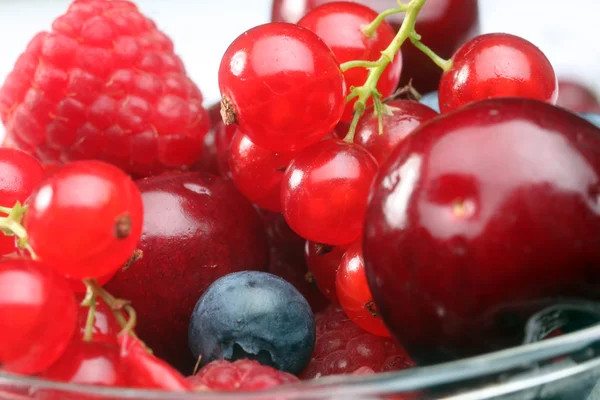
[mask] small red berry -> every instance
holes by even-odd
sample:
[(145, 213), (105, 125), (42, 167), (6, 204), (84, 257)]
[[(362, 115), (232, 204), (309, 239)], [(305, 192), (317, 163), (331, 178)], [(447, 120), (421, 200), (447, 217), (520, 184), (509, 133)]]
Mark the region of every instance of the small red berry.
[(336, 290), (336, 278), (341, 260), (347, 248), (347, 245), (333, 246), (307, 241), (304, 250), (304, 255), (310, 274), (310, 278), (313, 279), (323, 295), (333, 304), (339, 304), (339, 301)]
[(283, 179), (281, 197), (283, 213), (290, 227), (301, 236), (309, 240), (330, 245), (349, 244), (358, 238), (362, 231), (363, 221), (366, 210), (369, 191), (378, 169), (376, 161), (363, 147), (337, 140), (325, 140), (301, 151), (287, 169)]
[[(96, 298), (96, 307), (94, 316), (93, 334), (92, 341), (113, 344), (117, 344), (117, 334), (122, 330), (112, 311), (103, 300)], [(80, 340), (84, 337), (88, 314), (89, 307), (81, 306), (78, 309), (78, 327), (77, 334)], [(80, 294), (76, 297), (79, 303), (83, 300), (84, 296)]]
[(541, 50), (528, 41), (520, 37), (503, 33), (492, 33), (478, 36), (463, 45), (453, 56), (451, 69), (443, 74), (439, 88), (439, 101), (442, 114), (479, 100), (501, 97), (521, 97), (534, 99), (555, 104), (558, 96), (558, 87), (556, 75), (550, 62)]
[(264, 366), (256, 361), (244, 359), (233, 362), (222, 360), (213, 361), (205, 366), (194, 376), (188, 378), (189, 382), (194, 386), (195, 390), (203, 391), (205, 390), (228, 391), (248, 391), (263, 390), (282, 385), (299, 382), (298, 378), (292, 374), (280, 371), (268, 366)]
[(343, 75), (338, 62), (330, 49), (319, 37), (309, 30), (294, 24), (271, 23), (252, 28), (241, 35), (230, 45), (222, 59), (219, 72), (219, 84), (223, 100), (222, 113), (227, 124), (237, 123), (241, 131), (248, 135), (255, 144), (273, 151), (287, 151), (300, 149), (317, 142), (330, 133), (340, 119), (345, 106), (345, 85)]
[(230, 125), (226, 126), (221, 120), (215, 127), (215, 145), (218, 171), (218, 175), (224, 178), (231, 180), (232, 176), (229, 163), (231, 144), (232, 140), (238, 129), (236, 125)]
[(53, 273), (49, 267), (39, 262), (23, 259), (5, 259), (0, 262), (0, 369), (14, 373), (31, 374), (45, 370), (61, 356), (67, 347), (76, 329), (77, 309), (73, 293), (65, 279)]
[(54, 21), (51, 33), (43, 32), (35, 36), (19, 59), (0, 90), (0, 117), (6, 128), (6, 144), (26, 151), (45, 163), (60, 163), (82, 159), (99, 159), (110, 162), (135, 175), (150, 175), (166, 169), (189, 167), (201, 157), (203, 138), (209, 128), (209, 118), (202, 105), (203, 95), (186, 74), (182, 61), (174, 54), (172, 41), (163, 33), (129, 1), (75, 0), (66, 13)]
[(115, 272), (131, 257), (140, 239), (142, 227), (142, 202), (140, 193), (134, 182), (124, 172), (112, 165), (97, 161), (79, 161), (64, 166), (44, 181), (32, 195), (24, 223), (29, 235), (29, 242), (39, 257), (65, 276), (76, 279), (103, 277)]
[[(329, 46), (340, 63), (356, 60), (377, 61), (381, 56), (381, 52), (385, 50), (395, 37), (395, 33), (392, 27), (384, 20), (372, 36), (368, 37), (362, 32), (362, 28), (368, 25), (378, 16), (377, 12), (366, 6), (356, 3), (340, 1), (322, 5), (310, 10), (297, 24), (311, 30), (316, 34)], [(381, 76), (377, 84), (377, 89), (384, 98), (392, 94), (398, 85), (402, 68), (402, 54), (400, 51)], [(367, 79), (369, 71), (364, 68), (354, 68), (343, 72), (347, 87), (358, 87), (364, 84)], [(349, 121), (353, 118), (355, 99), (346, 104), (342, 120)]]

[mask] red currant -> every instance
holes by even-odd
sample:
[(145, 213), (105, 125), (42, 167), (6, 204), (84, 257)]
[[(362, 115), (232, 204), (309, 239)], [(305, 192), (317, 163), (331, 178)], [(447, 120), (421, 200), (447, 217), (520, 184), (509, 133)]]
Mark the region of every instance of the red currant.
[(231, 142), (237, 130), (237, 126), (231, 125), (226, 126), (221, 120), (215, 127), (215, 142), (217, 163), (219, 174), (222, 178), (231, 179), (231, 173), (229, 163), (229, 155), (231, 146)]
[(120, 356), (122, 367), (125, 372), (128, 386), (137, 388), (158, 389), (166, 390), (176, 392), (184, 392), (192, 390), (192, 384), (188, 381), (183, 376), (164, 361), (148, 353), (138, 340), (129, 335), (120, 335), (118, 339), (120, 347)]
[(336, 290), (336, 278), (341, 260), (348, 246), (333, 246), (325, 245), (309, 241), (306, 241), (304, 252), (304, 256), (309, 270), (319, 289), (324, 296), (333, 304), (339, 304), (339, 301)]
[(230, 146), (229, 163), (233, 181), (242, 194), (253, 203), (262, 208), (272, 211), (281, 211), (281, 183), (285, 170), (294, 157), (295, 152), (276, 152), (268, 150), (254, 144), (248, 136), (239, 131), (234, 136)]
[(238, 126), (256, 144), (267, 149), (277, 151), (297, 150), (317, 142), (329, 133), (339, 121), (345, 106), (345, 85), (343, 75), (338, 62), (330, 49), (319, 37), (309, 30), (294, 24), (278, 23), (268, 23), (251, 29), (240, 36), (230, 45), (222, 59), (219, 72), (219, 84), (223, 100), (223, 112), (226, 122), (237, 122)]
[(21, 259), (4, 259), (0, 263), (0, 363), (3, 370), (16, 373), (30, 374), (39, 372), (47, 368), (59, 358), (71, 340), (76, 328), (77, 308), (73, 293), (64, 278), (54, 274), (48, 266), (31, 260)]
[(379, 135), (378, 117), (374, 114), (367, 115), (362, 117), (356, 129), (354, 142), (365, 147), (380, 165), (384, 162), (395, 147), (410, 134), (417, 126), (439, 114), (425, 105), (414, 101), (404, 100), (394, 100), (386, 103), (386, 107), (387, 112), (382, 115), (383, 129), (383, 133)]
[[(121, 328), (111, 309), (107, 306), (105, 302), (99, 298), (96, 298), (96, 305), (93, 329), (93, 335), (92, 340), (95, 342), (102, 342), (112, 344), (116, 344), (117, 340), (117, 335), (121, 330)], [(85, 331), (89, 308), (88, 307), (80, 306), (78, 310), (78, 331), (79, 339), (83, 338)], [(77, 298), (80, 304), (84, 296), (80, 294)]]
[(475, 101), (500, 97), (521, 97), (535, 99), (555, 104), (558, 96), (558, 88), (557, 79), (552, 66), (546, 56), (535, 45), (520, 37), (503, 33), (493, 33), (476, 37), (465, 44), (452, 57), (452, 68), (443, 74), (439, 88), (439, 100), (441, 112), (445, 113)]
[(122, 369), (119, 354), (119, 349), (116, 343), (86, 342), (79, 339), (74, 339), (71, 343), (61, 358), (48, 369), (41, 374), (41, 378), (57, 381), (79, 384), (83, 384), (105, 386), (125, 386), (125, 375)]
[[(368, 38), (362, 31), (362, 27), (369, 25), (379, 14), (367, 6), (356, 3), (339, 1), (322, 5), (313, 9), (304, 16), (298, 23), (314, 32), (329, 46), (340, 63), (356, 60), (377, 61), (381, 56), (381, 52), (385, 50), (395, 37), (395, 33), (392, 27), (385, 21), (381, 23), (373, 36)], [(398, 85), (402, 68), (402, 54), (398, 53), (393, 62), (387, 67), (377, 83), (377, 88), (383, 97), (391, 95)], [(354, 68), (346, 71), (344, 77), (348, 87), (363, 85), (368, 77), (368, 70), (364, 68)], [(349, 121), (353, 118), (355, 99), (346, 104), (342, 120)]]
[[(5, 148), (0, 148), (0, 205), (4, 207), (13, 207), (17, 201), (23, 203), (42, 180), (44, 176), (44, 171), (41, 165), (36, 159), (24, 152), (18, 150)], [(8, 254), (16, 251), (15, 242), (15, 238), (11, 236), (6, 236), (0, 233), (0, 255)]]
[(320, 243), (334, 245), (351, 243), (361, 235), (369, 191), (378, 169), (376, 161), (363, 147), (337, 140), (324, 140), (299, 153), (287, 169), (282, 182), (282, 207), (285, 218), (291, 228), (302, 237)]
[(375, 335), (388, 337), (391, 336), (377, 312), (370, 289), (368, 285), (364, 265), (364, 260), (362, 254), (362, 243), (359, 241), (348, 248), (341, 260), (336, 279), (336, 291), (341, 307), (349, 318), (356, 324), (363, 329)]
[(53, 174), (32, 194), (29, 208), (24, 223), (29, 235), (30, 244), (40, 258), (45, 261), (61, 273), (71, 278), (77, 279), (102, 277), (115, 272), (131, 257), (141, 236), (142, 222), (142, 202), (140, 193), (135, 184), (123, 171), (109, 164), (98, 161), (79, 161), (64, 166)]
[[(68, 279), (68, 281), (71, 286), (72, 290), (76, 293), (86, 293), (87, 289), (85, 285), (82, 280), (76, 279)], [(102, 277), (96, 278), (97, 283), (101, 286), (103, 286), (106, 284), (114, 277), (115, 273), (110, 273), (110, 274)]]

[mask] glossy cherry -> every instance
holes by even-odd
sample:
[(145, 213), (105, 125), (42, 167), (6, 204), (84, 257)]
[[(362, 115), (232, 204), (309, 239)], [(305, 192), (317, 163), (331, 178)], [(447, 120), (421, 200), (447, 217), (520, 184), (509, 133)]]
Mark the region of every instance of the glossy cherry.
[(219, 85), (224, 101), (223, 110), (226, 122), (237, 122), (238, 126), (256, 144), (269, 150), (280, 151), (297, 150), (317, 142), (329, 133), (339, 121), (345, 106), (345, 86), (343, 74), (333, 53), (319, 37), (309, 30), (294, 24), (270, 23), (250, 29), (241, 35), (230, 45), (222, 59), (219, 71)]
[[(44, 175), (44, 171), (41, 165), (36, 159), (24, 152), (18, 150), (5, 148), (0, 148), (0, 205), (4, 207), (13, 207), (17, 201), (24, 203), (33, 191), (43, 179)], [(0, 255), (9, 254), (16, 250), (14, 236), (10, 236), (0, 235)]]
[[(427, 0), (420, 13), (417, 20), (416, 29), (421, 36), (424, 43), (442, 57), (450, 58), (455, 50), (469, 38), (478, 33), (479, 27), (479, 13), (477, 0)], [(411, 79), (413, 85), (423, 94), (437, 89), (443, 71), (408, 41), (402, 47), (403, 65), (402, 70), (401, 85), (406, 85)], [(330, 3), (336, 0), (274, 0), (272, 11), (272, 20), (278, 22), (289, 22), (296, 23), (310, 10), (323, 4)], [(356, 1), (379, 12), (395, 7), (394, 3), (387, 0), (358, 0)], [(403, 19), (403, 14), (394, 14), (387, 19), (396, 32)]]
[(128, 386), (136, 388), (157, 389), (174, 392), (184, 392), (192, 390), (192, 385), (189, 381), (166, 362), (150, 354), (146, 350), (138, 340), (129, 335), (119, 335), (120, 356), (121, 364), (125, 373)]
[(592, 91), (591, 89), (578, 82), (560, 79), (559, 82), (559, 94), (556, 104), (571, 111), (581, 113), (600, 113), (600, 104), (598, 99)]
[(118, 297), (130, 300), (137, 313), (136, 333), (153, 349), (154, 354), (190, 374), (196, 362), (190, 354), (187, 343), (189, 318), (199, 297), (212, 282), (228, 273), (245, 270), (267, 270), (269, 250), (262, 222), (253, 207), (235, 188), (233, 184), (208, 173), (189, 172), (184, 173), (151, 177), (137, 182), (141, 192), (145, 211), (143, 235), (138, 247), (143, 253), (143, 257), (125, 270), (118, 271), (114, 278), (105, 286), (109, 292)]
[[(95, 317), (94, 320), (92, 342), (101, 342), (116, 345), (117, 339), (117, 334), (122, 330), (112, 311), (103, 300), (97, 298), (96, 303)], [(80, 306), (78, 309), (78, 323), (77, 340), (83, 339), (85, 331), (89, 307)], [(85, 295), (79, 294), (77, 297), (78, 303), (81, 303)]]
[(339, 300), (336, 289), (336, 278), (342, 257), (348, 247), (347, 245), (333, 246), (325, 245), (309, 241), (306, 241), (304, 249), (304, 258), (308, 267), (312, 279), (313, 279), (323, 295), (333, 304), (339, 304)]
[(296, 153), (292, 152), (276, 152), (268, 150), (254, 144), (248, 136), (239, 131), (234, 136), (230, 144), (229, 165), (233, 181), (242, 194), (253, 203), (262, 208), (276, 212), (281, 210), (281, 183), (286, 169)]
[(385, 161), (394, 148), (412, 132), (416, 128), (424, 122), (438, 115), (438, 113), (425, 105), (414, 101), (397, 99), (386, 103), (387, 108), (385, 113), (382, 116), (383, 128), (383, 134), (379, 133), (378, 119), (375, 114), (370, 113), (362, 117), (356, 129), (354, 142), (365, 147), (380, 165)]
[(55, 274), (46, 264), (25, 259), (5, 259), (0, 262), (0, 349), (0, 365), (3, 370), (15, 373), (30, 374), (45, 370), (60, 357), (71, 340), (76, 329), (77, 309), (73, 293), (65, 279)]
[(301, 151), (287, 169), (282, 184), (281, 198), (283, 214), (290, 227), (302, 237), (320, 243), (335, 245), (351, 243), (360, 236), (370, 188), (378, 169), (376, 161), (363, 147), (337, 140), (325, 140)]
[[(115, 339), (114, 343), (98, 342), (86, 342), (77, 337), (70, 344), (60, 359), (49, 368), (43, 372), (40, 376), (45, 379), (70, 383), (103, 386), (125, 386), (126, 382), (120, 359), (119, 350)], [(61, 398), (56, 395), (56, 399)]]
[(442, 114), (479, 100), (502, 97), (520, 97), (534, 99), (555, 104), (558, 96), (558, 87), (556, 75), (551, 64), (543, 52), (533, 44), (520, 37), (503, 33), (491, 33), (476, 37), (463, 45), (452, 57), (453, 64), (450, 70), (444, 73), (441, 79), (439, 89), (439, 99), (440, 107)]
[[(377, 17), (378, 13), (367, 6), (356, 3), (339, 1), (325, 4), (317, 7), (308, 12), (297, 24), (315, 32), (332, 50), (339, 63), (357, 60), (376, 61), (381, 57), (381, 52), (385, 50), (395, 37), (395, 33), (392, 27), (385, 21), (380, 25), (372, 37), (368, 37), (360, 30), (369, 24)], [(398, 85), (402, 68), (402, 53), (398, 53), (391, 64), (387, 67), (377, 83), (377, 89), (384, 98), (390, 96), (395, 90)], [(368, 78), (368, 70), (364, 68), (353, 68), (343, 73), (348, 88), (362, 86)], [(342, 120), (349, 121), (353, 118), (355, 99), (346, 104)]]
[(365, 222), (363, 249), (367, 276), (377, 307), (391, 332), (420, 362), (427, 363), (487, 351), (507, 345), (517, 345), (522, 338), (522, 325), (503, 324), (522, 309), (540, 307), (561, 297), (598, 298), (600, 249), (596, 244), (600, 239), (600, 130), (572, 113), (539, 101), (512, 98), (482, 101), (428, 122), (407, 138), (382, 167), (374, 186)]
[(143, 212), (141, 196), (134, 182), (123, 171), (112, 165), (98, 161), (79, 161), (65, 165), (48, 177), (32, 195), (24, 223), (29, 235), (29, 242), (39, 257), (65, 276), (76, 279), (103, 277), (115, 272), (131, 257), (141, 236)]
[(380, 336), (391, 336), (378, 313), (369, 287), (367, 281), (362, 253), (362, 243), (359, 241), (348, 248), (341, 259), (339, 268), (336, 277), (336, 291), (341, 307), (351, 320), (360, 327), (370, 333)]

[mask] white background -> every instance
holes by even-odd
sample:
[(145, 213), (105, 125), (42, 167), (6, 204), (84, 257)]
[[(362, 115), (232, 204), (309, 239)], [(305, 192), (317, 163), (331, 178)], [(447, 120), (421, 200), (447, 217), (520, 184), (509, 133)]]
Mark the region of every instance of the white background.
[[(600, 94), (600, 2), (596, 0), (480, 0), (482, 32), (496, 32), (501, 31), (517, 34), (531, 41), (542, 49), (552, 62), (559, 76), (569, 76), (593, 86)], [(220, 58), (230, 42), (246, 29), (267, 21), (270, 16), (271, 0), (137, 0), (137, 5), (159, 25), (174, 41), (177, 53), (183, 58), (189, 73), (204, 93), (207, 105), (218, 100), (217, 73)], [(49, 29), (52, 20), (66, 10), (71, 0), (0, 0), (0, 83), (4, 80), (18, 56), (34, 34), (41, 30)], [(390, 8), (396, 3), (390, 0)]]

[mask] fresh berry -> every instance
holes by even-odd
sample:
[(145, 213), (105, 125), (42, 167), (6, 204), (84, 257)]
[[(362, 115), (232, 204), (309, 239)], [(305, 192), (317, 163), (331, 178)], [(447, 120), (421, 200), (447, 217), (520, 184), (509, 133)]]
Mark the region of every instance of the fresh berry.
[(120, 358), (121, 364), (127, 380), (127, 385), (136, 388), (153, 389), (157, 389), (174, 392), (184, 392), (192, 390), (192, 385), (183, 376), (164, 361), (154, 356), (147, 351), (139, 341), (128, 334), (119, 336)]
[(231, 361), (247, 358), (256, 360), (261, 363), (289, 373), (300, 373), (308, 362), (314, 347), (315, 335), (314, 318), (309, 305), (299, 292), (286, 281), (271, 274), (253, 271), (247, 271), (230, 274), (218, 280), (209, 287), (198, 301), (191, 317), (189, 329), (189, 346), (195, 357), (200, 357), (203, 365), (215, 360), (222, 359)]
[(436, 90), (437, 91), (430, 92), (422, 96), (419, 100), (420, 103), (423, 104), (432, 109), (438, 113), (440, 113), (438, 91)]
[(264, 209), (277, 212), (281, 210), (281, 183), (286, 169), (296, 153), (292, 152), (276, 152), (268, 150), (254, 144), (247, 135), (238, 130), (231, 141), (229, 155), (229, 165), (233, 181), (242, 194), (253, 203)]
[(576, 82), (565, 80), (559, 80), (558, 85), (559, 89), (558, 93), (558, 97), (556, 105), (574, 112), (583, 113), (600, 113), (600, 104), (598, 99), (590, 89)]
[(50, 33), (43, 32), (35, 36), (19, 59), (0, 91), (0, 116), (6, 127), (6, 144), (13, 146), (34, 155), (44, 163), (59, 163), (82, 159), (99, 159), (113, 163), (134, 175), (149, 175), (163, 170), (190, 166), (200, 158), (203, 138), (209, 127), (208, 115), (202, 106), (203, 99), (199, 90), (187, 76), (181, 60), (174, 54), (172, 41), (155, 27), (154, 22), (142, 15), (134, 4), (127, 1), (75, 0), (66, 13), (55, 20)]
[(404, 100), (394, 100), (386, 103), (386, 112), (382, 115), (383, 129), (382, 134), (379, 133), (378, 119), (376, 115), (372, 114), (362, 117), (357, 127), (354, 139), (354, 143), (360, 144), (367, 149), (380, 165), (384, 162), (395, 147), (408, 135), (417, 127), (424, 122), (438, 115), (435, 111), (424, 105), (414, 101)]
[(359, 241), (348, 248), (344, 254), (340, 263), (336, 278), (336, 292), (342, 308), (348, 317), (356, 324), (367, 332), (380, 336), (391, 336), (378, 313), (368, 284), (364, 267), (364, 260), (362, 254), (362, 243)]
[(79, 161), (64, 166), (49, 177), (32, 194), (24, 225), (27, 230), (31, 246), (39, 257), (65, 276), (76, 279), (104, 277), (113, 273), (127, 262), (135, 250), (141, 235), (143, 214), (141, 195), (134, 182), (125, 173), (114, 166), (100, 161)]
[(370, 188), (378, 169), (376, 161), (363, 147), (337, 140), (325, 140), (301, 151), (287, 169), (282, 182), (281, 198), (283, 214), (290, 227), (301, 236), (312, 241), (333, 245), (350, 244), (360, 236)]
[(232, 184), (210, 174), (188, 172), (147, 178), (138, 182), (145, 210), (143, 235), (138, 247), (144, 255), (127, 269), (119, 271), (105, 287), (109, 292), (118, 297), (130, 300), (137, 313), (136, 331), (156, 354), (184, 372), (191, 373), (195, 363), (188, 350), (187, 337), (189, 318), (199, 297), (208, 286), (217, 279), (231, 272), (253, 269), (267, 270), (269, 251), (262, 222), (251, 204), (238, 193)]
[(311, 275), (311, 279), (313, 279), (323, 295), (333, 304), (339, 304), (339, 301), (336, 290), (336, 278), (342, 257), (348, 247), (347, 245), (333, 246), (307, 241), (306, 242), (304, 252), (304, 257)]
[(222, 124), (222, 120), (220, 114), (220, 102), (209, 107), (207, 111), (211, 122), (211, 128), (204, 137), (203, 144), (202, 154), (199, 160), (191, 169), (195, 171), (208, 172), (217, 175), (219, 174), (219, 170), (217, 162), (216, 140), (216, 136), (215, 134), (217, 125)]
[[(24, 203), (36, 187), (37, 187), (44, 177), (44, 171), (39, 162), (27, 154), (18, 150), (2, 148), (0, 148), (0, 206), (9, 208), (14, 206), (16, 202)], [(15, 243), (15, 237), (0, 234), (0, 255), (10, 254), (16, 250)]]
[[(72, 289), (75, 293), (86, 293), (87, 289), (87, 288), (83, 281), (79, 279), (68, 279)], [(110, 281), (116, 272), (116, 271), (102, 277), (96, 278), (98, 285), (103, 286), (109, 281)]]
[(215, 144), (217, 161), (218, 171), (218, 175), (226, 179), (232, 179), (229, 162), (231, 145), (232, 140), (238, 129), (236, 125), (231, 125), (225, 126), (222, 120), (215, 126)]
[(384, 372), (405, 369), (416, 365), (402, 348), (393, 339), (374, 335), (363, 330), (353, 323), (346, 315), (342, 309), (336, 306), (330, 306), (325, 312), (316, 315), (316, 344), (310, 363), (300, 376), (303, 379), (310, 379), (339, 374), (365, 373), (365, 368), (369, 368), (375, 372)]
[(271, 367), (262, 365), (256, 361), (244, 359), (231, 362), (224, 360), (217, 360), (210, 363), (200, 369), (196, 375), (188, 378), (196, 391), (214, 390), (217, 391), (248, 391), (263, 390), (282, 385), (299, 382), (298, 378), (291, 374), (277, 370)]
[(539, 101), (512, 98), (482, 101), (431, 121), (419, 128), (391, 155), (375, 182), (365, 222), (363, 251), (368, 280), (378, 309), (391, 332), (419, 362), (428, 363), (481, 352), (508, 345), (502, 323), (521, 307), (557, 297), (598, 297), (595, 288), (600, 279), (596, 266), (600, 264), (600, 249), (596, 244), (600, 239), (599, 185), (600, 179), (600, 130), (572, 113)]
[[(311, 30), (316, 34), (329, 46), (340, 63), (356, 60), (376, 61), (380, 58), (381, 54), (394, 39), (395, 33), (391, 26), (385, 21), (380, 24), (373, 36), (368, 37), (362, 32), (362, 28), (370, 24), (378, 15), (373, 9), (360, 4), (340, 1), (322, 5), (310, 10), (297, 24)], [(390, 96), (395, 90), (398, 85), (402, 68), (402, 54), (398, 53), (391, 64), (387, 67), (377, 83), (377, 89), (384, 98)], [(361, 86), (367, 79), (369, 72), (366, 68), (352, 68), (343, 73), (348, 88)], [(353, 119), (355, 99), (346, 104), (342, 120), (349, 121)]]
[(584, 113), (580, 115), (589, 122), (590, 122), (599, 128), (600, 128), (600, 114), (598, 113)]
[[(111, 310), (102, 299), (97, 298), (94, 316), (93, 332), (92, 341), (117, 345), (117, 334), (122, 330)], [(89, 307), (80, 306), (78, 310), (78, 331), (75, 335), (79, 335), (78, 339), (82, 339), (84, 337)], [(80, 304), (84, 297), (85, 296), (78, 294), (77, 299)]]
[(329, 47), (314, 33), (298, 25), (279, 23), (270, 23), (250, 29), (241, 35), (230, 45), (222, 59), (219, 71), (219, 84), (223, 100), (222, 114), (227, 125), (236, 122), (241, 131), (248, 135), (256, 145), (275, 151), (286, 151), (297, 150), (317, 142), (330, 133), (340, 119), (345, 106), (345, 87), (344, 78), (338, 62)]
[[(125, 375), (120, 362), (119, 349), (115, 340), (113, 343), (99, 342), (86, 342), (77, 337), (70, 344), (60, 359), (49, 368), (42, 372), (39, 376), (45, 379), (70, 383), (79, 384), (103, 386), (125, 386)], [(63, 397), (55, 396), (56, 400)]]
[(546, 56), (536, 46), (524, 39), (513, 35), (501, 33), (493, 33), (479, 36), (464, 44), (452, 57), (452, 68), (443, 74), (439, 88), (439, 100), (441, 112), (445, 113), (479, 100), (502, 97), (520, 97), (534, 99), (555, 104), (558, 96), (558, 90), (557, 79), (552, 66)]
[(70, 342), (76, 329), (77, 309), (73, 293), (65, 279), (53, 273), (49, 267), (41, 263), (23, 259), (5, 259), (0, 262), (0, 351), (0, 368), (6, 371), (25, 374), (37, 373), (46, 369), (60, 357)]

